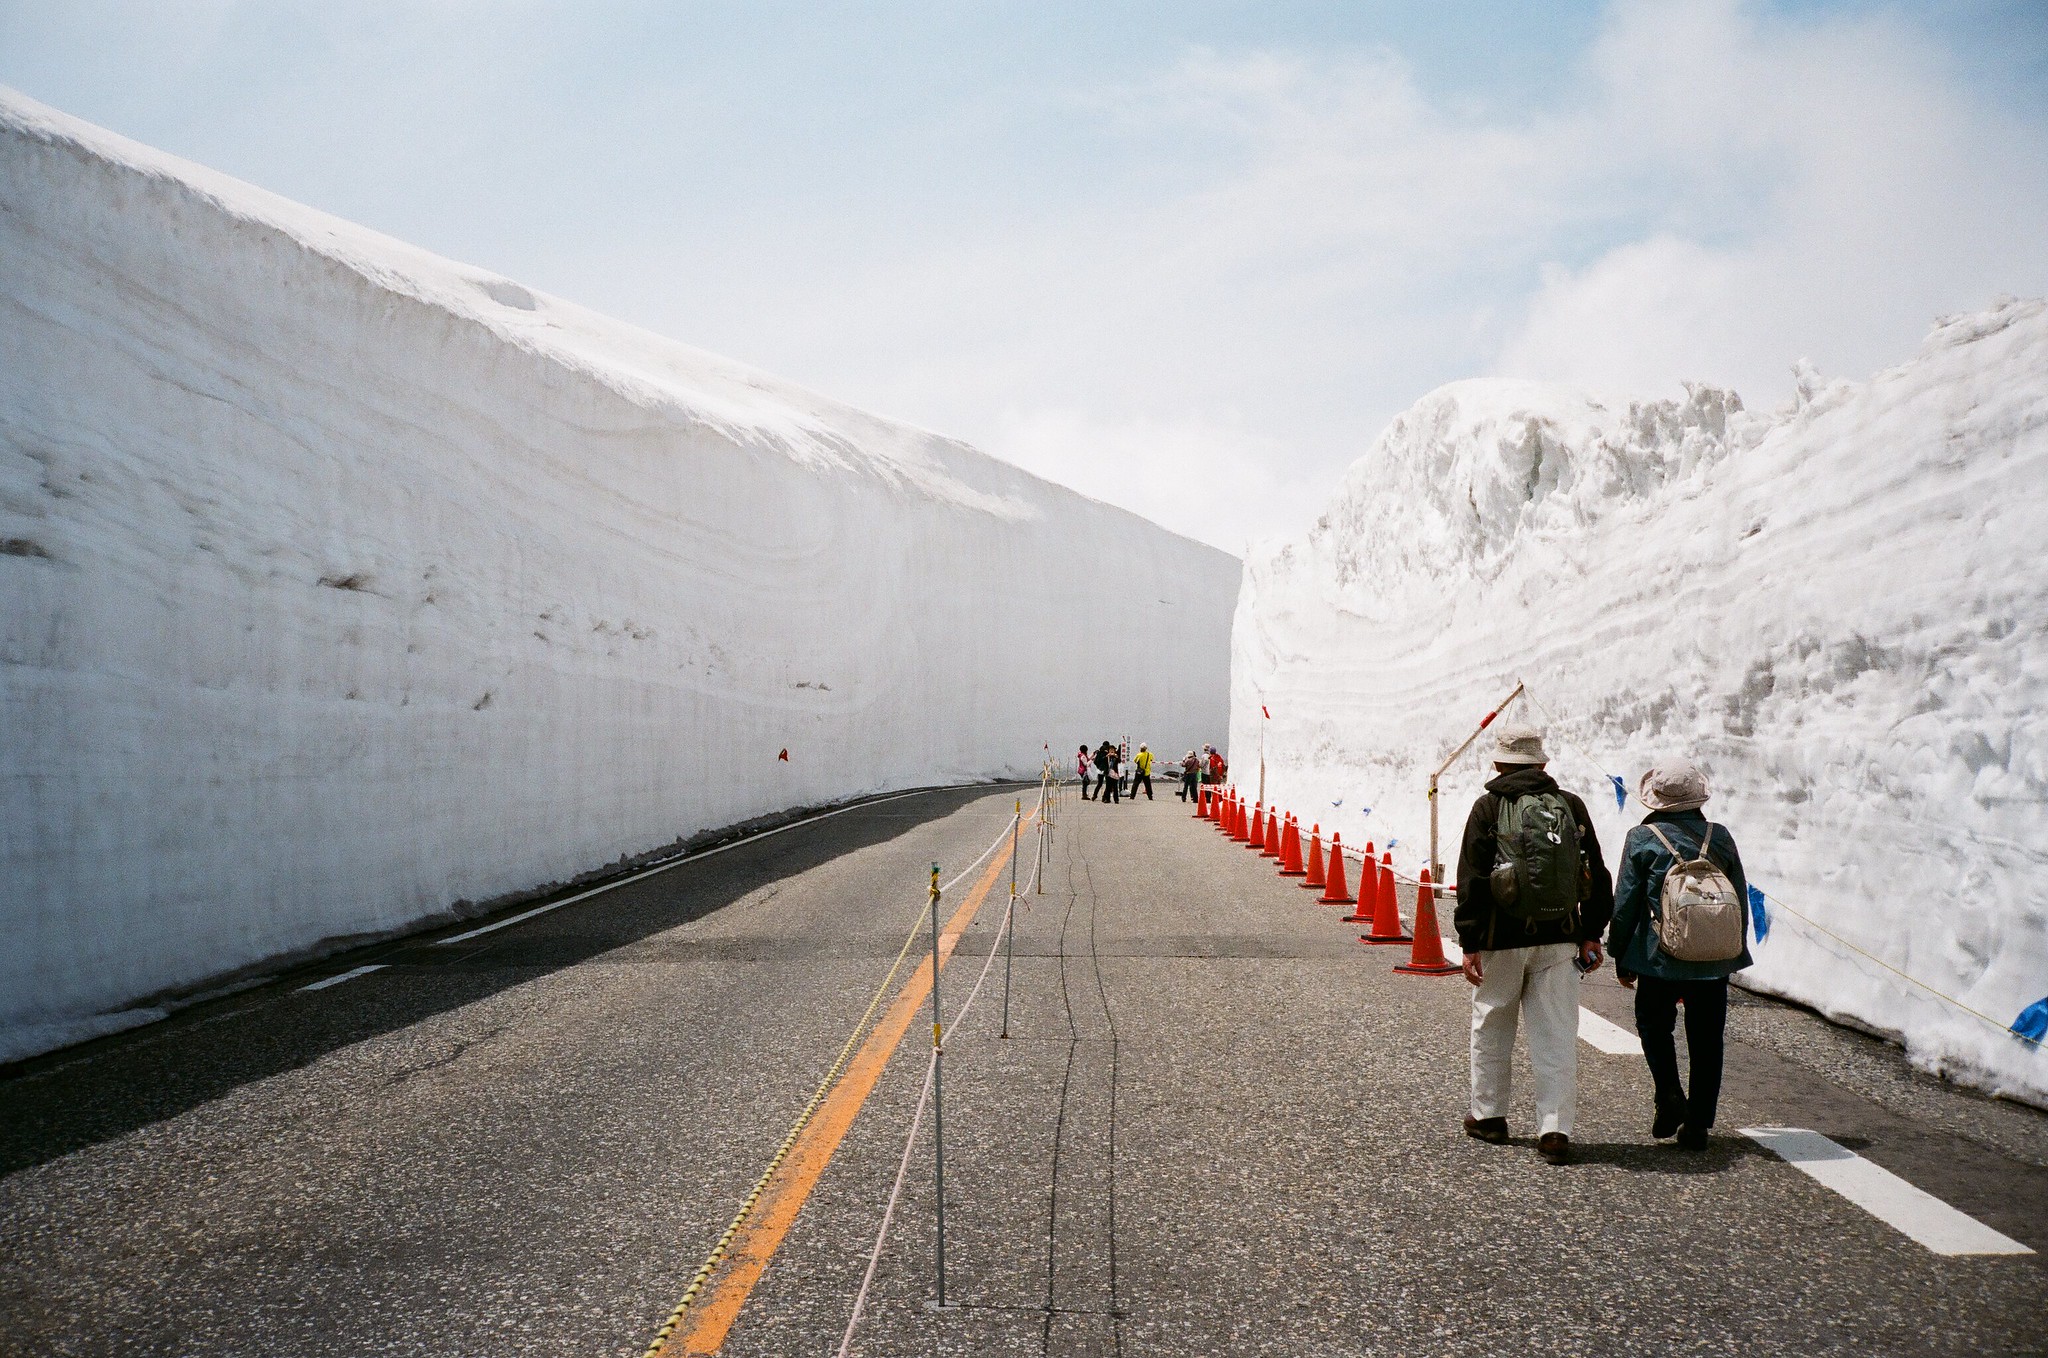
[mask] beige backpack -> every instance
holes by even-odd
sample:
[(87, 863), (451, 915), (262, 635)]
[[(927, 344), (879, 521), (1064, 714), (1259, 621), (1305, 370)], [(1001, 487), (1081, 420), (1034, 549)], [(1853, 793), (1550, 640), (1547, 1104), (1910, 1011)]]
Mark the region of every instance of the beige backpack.
[(1743, 904), (1728, 876), (1706, 856), (1715, 827), (1709, 822), (1697, 856), (1689, 859), (1679, 852), (1656, 824), (1645, 825), (1675, 860), (1664, 880), (1655, 927), (1660, 951), (1677, 960), (1691, 962), (1731, 961), (1743, 953), (1745, 924)]

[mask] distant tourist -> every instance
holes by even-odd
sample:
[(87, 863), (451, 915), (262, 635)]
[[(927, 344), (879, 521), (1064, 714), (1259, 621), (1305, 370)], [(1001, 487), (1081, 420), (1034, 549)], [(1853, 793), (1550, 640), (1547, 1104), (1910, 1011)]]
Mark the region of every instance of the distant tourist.
[(1100, 778), (1099, 802), (1111, 802), (1120, 800), (1120, 784), (1115, 747), (1105, 739), (1096, 751), (1095, 762)]
[(1548, 759), (1539, 731), (1518, 724), (1499, 730), (1494, 755), (1496, 772), (1467, 818), (1458, 865), (1455, 921), (1467, 980), (1474, 986), (1471, 1039), (1471, 1106), (1463, 1125), (1468, 1135), (1493, 1144), (1507, 1141), (1513, 1046), (1519, 1017), (1524, 1014), (1539, 1124), (1536, 1150), (1549, 1164), (1567, 1163), (1575, 1114), (1580, 974), (1598, 968), (1603, 956), (1598, 939), (1613, 910), (1612, 886), (1585, 803), (1559, 787), (1544, 769)]
[(1227, 779), (1227, 765), (1222, 755), (1213, 745), (1206, 745), (1205, 749), (1207, 756), (1207, 779), (1210, 784), (1223, 784)]
[(1091, 783), (1090, 776), (1093, 762), (1088, 747), (1082, 742), (1077, 757), (1077, 771), (1081, 785), (1081, 792), (1084, 800), (1091, 799), (1090, 789)]
[(1186, 753), (1181, 764), (1182, 772), (1180, 798), (1185, 801), (1199, 799), (1200, 793), (1202, 767), (1200, 758), (1195, 750), (1191, 749)]
[[(1609, 944), (1622, 986), (1635, 989), (1636, 1026), (1654, 1084), (1653, 1138), (1673, 1137), (1686, 1149), (1703, 1149), (1715, 1120), (1722, 1076), (1729, 975), (1753, 964), (1746, 942), (1747, 882), (1735, 841), (1725, 827), (1710, 824), (1701, 809), (1710, 795), (1704, 774), (1689, 759), (1671, 759), (1644, 773), (1638, 796), (1649, 813), (1625, 838)], [(1691, 1088), (1681, 1083), (1674, 1040), (1677, 1007), (1684, 1005)]]
[(1147, 800), (1153, 800), (1153, 793), (1151, 775), (1153, 758), (1147, 745), (1141, 743), (1135, 758), (1131, 794), (1134, 798), (1141, 785)]

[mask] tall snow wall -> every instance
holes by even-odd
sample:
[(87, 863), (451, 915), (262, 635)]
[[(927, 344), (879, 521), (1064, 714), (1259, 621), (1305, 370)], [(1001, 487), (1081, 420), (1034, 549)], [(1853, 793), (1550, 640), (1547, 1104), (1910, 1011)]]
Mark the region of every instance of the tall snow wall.
[[(1915, 358), (1864, 383), (1824, 383), (1802, 365), (1797, 401), (1769, 417), (1743, 410), (1734, 394), (1695, 386), (1685, 400), (1609, 406), (1578, 392), (1517, 381), (1466, 381), (1435, 391), (1394, 421), (1351, 471), (1331, 508), (1302, 538), (1261, 547), (1247, 560), (1235, 623), (1231, 753), (1242, 786), (1263, 742), (1270, 795), (1353, 844), (1374, 838), (1412, 874), (1428, 857), (1427, 775), (1521, 679), (1536, 699), (1514, 712), (1547, 729), (1555, 773), (1593, 805), (1611, 866), (1627, 827), (1641, 819), (1634, 784), (1657, 756), (1691, 754), (1710, 772), (1709, 815), (1733, 828), (1754, 882), (1772, 895), (1769, 932), (1743, 982), (1902, 1040), (1915, 1063), (2039, 1103), (2048, 1100), (2048, 1057), (2003, 1030), (2048, 982), (2048, 476), (2048, 304), (2032, 300), (1938, 323)], [(1452, 868), (1465, 814), (1490, 770), (1485, 739), (1444, 780), (1442, 857)], [(1607, 774), (1622, 776), (1631, 800), (1619, 811)]]
[(354, 227), (0, 92), (0, 688), (7, 733), (0, 755), (0, 1056), (20, 1056), (108, 1025), (92, 1015), (258, 963), (569, 879), (712, 829), (784, 809), (903, 787), (1037, 774), (1042, 752), (1125, 732), (1173, 752), (1223, 733), (1237, 560), (940, 437), (862, 414), (733, 364)]

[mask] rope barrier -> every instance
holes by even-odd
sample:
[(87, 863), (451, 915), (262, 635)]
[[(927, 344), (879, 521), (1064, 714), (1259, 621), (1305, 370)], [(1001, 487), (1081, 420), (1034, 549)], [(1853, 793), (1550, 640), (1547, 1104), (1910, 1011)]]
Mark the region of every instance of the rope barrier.
[[(928, 914), (936, 908), (936, 898), (928, 898), (909, 930), (903, 946), (841, 1050), (758, 1179), (745, 1196), (739, 1210), (695, 1273), (678, 1303), (656, 1333), (642, 1358), (653, 1358), (660, 1354), (727, 1254), (733, 1240), (753, 1212), (765, 1190), (837, 1080), (919, 936)], [(1012, 817), (969, 870), (969, 874), (983, 863), (1010, 832)], [(954, 885), (968, 874), (954, 878)]]
[[(864, 1314), (865, 1305), (903, 1187), (927, 1103), (932, 1091), (940, 1047), (929, 1057), (924, 1085), (911, 1122), (900, 1163), (840, 1347), (837, 1351), (838, 1358), (847, 1358), (857, 1327)], [(1033, 894), (1040, 874), (1035, 866), (1031, 877), (1024, 888), (1012, 895), (1001, 925), (993, 939), (982, 970), (961, 1006), (955, 1013), (951, 1026), (954, 1032), (959, 1031), (991, 970), (1005, 937), (1013, 929), (1015, 909), (1021, 897)]]

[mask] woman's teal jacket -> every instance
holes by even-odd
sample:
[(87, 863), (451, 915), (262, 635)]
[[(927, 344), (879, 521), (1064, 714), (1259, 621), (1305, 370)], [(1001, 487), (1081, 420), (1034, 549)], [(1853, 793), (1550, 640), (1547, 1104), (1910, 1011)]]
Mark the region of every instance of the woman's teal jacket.
[(1606, 946), (1620, 972), (1669, 980), (1718, 980), (1753, 964), (1748, 947), (1748, 886), (1735, 841), (1725, 826), (1715, 824), (1707, 857), (1727, 874), (1745, 908), (1745, 945), (1738, 958), (1713, 962), (1685, 962), (1666, 955), (1658, 947), (1653, 917), (1658, 913), (1664, 879), (1676, 861), (1647, 827), (1654, 823), (1687, 856), (1696, 855), (1709, 822), (1700, 810), (1653, 812), (1625, 838), (1616, 888), (1616, 904)]

